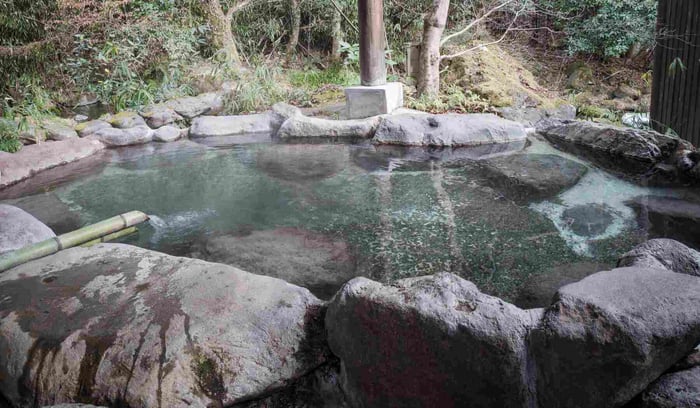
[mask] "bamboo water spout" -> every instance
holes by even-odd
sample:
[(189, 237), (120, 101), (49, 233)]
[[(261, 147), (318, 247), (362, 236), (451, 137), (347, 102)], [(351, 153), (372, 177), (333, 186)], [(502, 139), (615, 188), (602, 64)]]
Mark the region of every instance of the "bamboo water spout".
[(36, 259), (53, 254), (61, 250), (81, 245), (134, 226), (150, 219), (145, 213), (138, 211), (132, 211), (79, 229), (8, 253), (0, 255), (0, 272), (3, 272), (11, 268)]

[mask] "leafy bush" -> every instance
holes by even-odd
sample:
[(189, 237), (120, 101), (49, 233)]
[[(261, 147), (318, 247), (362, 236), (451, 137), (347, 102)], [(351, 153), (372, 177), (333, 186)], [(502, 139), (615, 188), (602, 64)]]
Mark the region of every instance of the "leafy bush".
[(8, 152), (13, 153), (17, 151), (21, 148), (21, 143), (19, 140), (19, 132), (17, 124), (13, 121), (6, 119), (0, 118), (0, 151)]
[(566, 42), (570, 53), (598, 54), (607, 57), (615, 57), (625, 54), (633, 45), (638, 44), (643, 47), (650, 47), (654, 44), (655, 28), (657, 12), (657, 0), (543, 0), (543, 5), (555, 15), (557, 29), (563, 30), (566, 34)]

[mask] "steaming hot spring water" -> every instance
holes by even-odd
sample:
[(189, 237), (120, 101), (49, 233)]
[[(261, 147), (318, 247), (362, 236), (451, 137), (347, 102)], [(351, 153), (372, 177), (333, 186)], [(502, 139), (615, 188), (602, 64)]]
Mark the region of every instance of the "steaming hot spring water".
[[(482, 290), (527, 307), (546, 305), (554, 288), (613, 266), (620, 255), (652, 236), (674, 234), (673, 228), (653, 232), (629, 202), (638, 197), (658, 196), (686, 198), (693, 195), (691, 190), (648, 188), (629, 183), (534, 139), (525, 145), (462, 149), (432, 151), (420, 148), (379, 147), (368, 144), (286, 144), (252, 141), (242, 145), (200, 144), (190, 141), (110, 150), (99, 164), (74, 164), (64, 170), (54, 169), (48, 173), (52, 179), (39, 177), (1, 192), (0, 201), (18, 206), (35, 215), (60, 234), (135, 209), (151, 215), (150, 223), (139, 226), (139, 232), (120, 241), (171, 254), (233, 265), (249, 272), (277, 277), (306, 288), (326, 300), (344, 283), (357, 275), (383, 281), (448, 271), (475, 282)], [(588, 172), (572, 187), (547, 198), (515, 197), (504, 186), (477, 170), (483, 160), (525, 149), (525, 153), (558, 155), (588, 166)]]

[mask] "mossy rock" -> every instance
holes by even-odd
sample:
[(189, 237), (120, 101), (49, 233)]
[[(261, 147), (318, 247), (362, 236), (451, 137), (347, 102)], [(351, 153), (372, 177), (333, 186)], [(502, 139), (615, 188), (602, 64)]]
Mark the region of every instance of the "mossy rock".
[(538, 84), (533, 74), (522, 65), (518, 60), (496, 45), (492, 45), (464, 55), (452, 61), (445, 79), (445, 83), (454, 83), (479, 95), (491, 105), (496, 107), (517, 106), (515, 105), (550, 107), (551, 103), (544, 95), (547, 91)]
[(593, 82), (594, 78), (593, 70), (589, 67), (583, 64), (573, 64), (576, 66), (568, 68), (570, 72), (567, 81), (567, 88), (575, 90), (584, 90)]

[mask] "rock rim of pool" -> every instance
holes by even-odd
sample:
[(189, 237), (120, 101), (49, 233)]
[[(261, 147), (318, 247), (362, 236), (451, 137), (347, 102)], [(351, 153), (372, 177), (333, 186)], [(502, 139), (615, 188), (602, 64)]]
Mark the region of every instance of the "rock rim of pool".
[(522, 124), (502, 118), (493, 114), (449, 114), (431, 115), (412, 113), (385, 116), (374, 135), (373, 142), (377, 144), (389, 144), (411, 146), (451, 147), (476, 146), (488, 144), (494, 144), (515, 142), (527, 139), (527, 131)]
[[(317, 393), (338, 406), (424, 406), (457, 406), (469, 401), (475, 407), (571, 406), (598, 407), (622, 406), (636, 396), (687, 401), (689, 393), (667, 384), (687, 383), (697, 377), (697, 346), (700, 341), (700, 282), (683, 263), (674, 271), (640, 265), (596, 273), (559, 289), (549, 308), (525, 310), (480, 292), (474, 284), (448, 272), (384, 284), (364, 278), (351, 279), (326, 305), (304, 289), (277, 279), (247, 273), (229, 266), (176, 257), (121, 244), (105, 244), (90, 248), (75, 248), (22, 265), (0, 275), (0, 389), (3, 397), (16, 406), (80, 402), (109, 406), (119, 401), (133, 407), (238, 406), (289, 406), (306, 393)], [(659, 256), (658, 245), (638, 247), (637, 252)], [(684, 248), (666, 244), (662, 250), (673, 251)], [(686, 364), (677, 375), (679, 360)], [(293, 391), (302, 385), (311, 389)]]
[(629, 177), (634, 181), (655, 185), (700, 184), (700, 154), (692, 144), (678, 137), (659, 133), (655, 131), (629, 128), (584, 121), (570, 121), (552, 125), (540, 131), (546, 140), (555, 147), (561, 150), (584, 158), (612, 172)]

